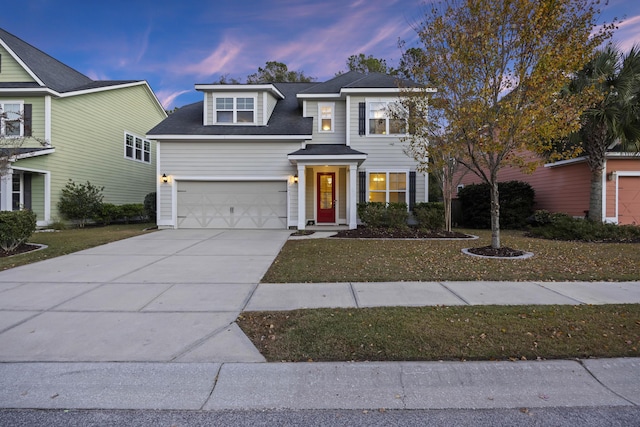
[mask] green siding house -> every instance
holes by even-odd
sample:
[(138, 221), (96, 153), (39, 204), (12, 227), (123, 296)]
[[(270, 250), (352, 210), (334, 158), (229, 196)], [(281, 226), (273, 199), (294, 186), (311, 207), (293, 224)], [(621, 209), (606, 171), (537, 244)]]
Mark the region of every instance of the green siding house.
[(145, 80), (117, 81), (96, 81), (65, 65), (17, 37), (0, 28), (0, 148), (0, 158), (9, 158), (8, 169), (1, 174), (0, 187), (0, 210), (30, 209), (37, 214), (38, 225), (42, 226), (61, 219), (56, 207), (62, 189), (70, 179), (78, 183), (89, 182), (104, 189), (104, 201), (113, 204), (142, 203), (146, 194), (156, 191), (156, 149), (154, 143), (145, 138), (146, 132), (166, 117), (166, 112)]

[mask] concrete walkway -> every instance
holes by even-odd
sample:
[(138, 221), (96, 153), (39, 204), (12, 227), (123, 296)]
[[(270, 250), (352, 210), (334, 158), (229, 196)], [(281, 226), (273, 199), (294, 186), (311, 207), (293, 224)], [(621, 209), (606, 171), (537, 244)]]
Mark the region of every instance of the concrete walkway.
[(640, 303), (640, 282), (607, 283), (509, 282), (448, 282), (257, 284), (289, 236), (287, 231), (163, 230), (0, 273), (0, 408), (210, 409), (255, 409), (278, 408), (314, 409), (441, 408), (511, 408), (515, 407), (640, 405), (640, 360), (634, 359), (528, 362), (471, 362), (459, 363), (425, 362), (375, 363), (267, 363), (234, 322), (244, 310), (286, 310), (298, 308), (502, 304), (579, 304)]

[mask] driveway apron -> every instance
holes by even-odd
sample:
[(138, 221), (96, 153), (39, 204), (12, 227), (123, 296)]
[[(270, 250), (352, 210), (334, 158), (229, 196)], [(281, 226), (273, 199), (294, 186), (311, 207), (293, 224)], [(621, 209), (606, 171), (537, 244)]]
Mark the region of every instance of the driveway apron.
[(41, 262), (0, 272), (0, 362), (50, 361), (97, 362), (111, 361), (126, 362), (145, 361), (168, 362), (261, 362), (263, 358), (233, 321), (249, 300), (260, 280), (291, 233), (283, 230), (161, 230), (156, 232), (124, 240)]

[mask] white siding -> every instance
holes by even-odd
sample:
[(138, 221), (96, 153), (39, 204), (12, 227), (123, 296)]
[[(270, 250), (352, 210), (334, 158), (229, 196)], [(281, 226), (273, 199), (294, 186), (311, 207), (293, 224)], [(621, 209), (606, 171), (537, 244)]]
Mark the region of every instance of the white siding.
[(313, 126), (312, 143), (321, 144), (346, 144), (346, 105), (344, 101), (336, 100), (338, 101), (321, 101), (324, 102), (335, 102), (334, 121), (334, 132), (318, 132), (318, 125), (319, 118), (318, 113), (318, 101), (307, 101), (306, 117), (313, 117), (314, 121)]

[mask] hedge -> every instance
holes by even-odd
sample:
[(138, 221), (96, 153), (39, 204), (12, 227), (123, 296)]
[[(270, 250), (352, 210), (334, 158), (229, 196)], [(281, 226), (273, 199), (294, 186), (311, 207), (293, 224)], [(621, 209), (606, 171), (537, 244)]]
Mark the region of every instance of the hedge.
[(376, 228), (402, 228), (407, 227), (408, 213), (408, 205), (405, 203), (389, 203), (387, 204), (379, 202), (367, 202), (365, 203), (358, 203), (357, 208), (358, 215), (361, 221), (369, 227)]
[(18, 211), (0, 211), (0, 247), (3, 251), (10, 252), (14, 250), (27, 241), (36, 229), (36, 214), (29, 210), (22, 210)]
[[(527, 183), (519, 181), (498, 182), (500, 210), (500, 229), (516, 229), (523, 228), (527, 223), (527, 218), (531, 216), (533, 211), (535, 193), (532, 187)], [(472, 228), (491, 228), (490, 195), (490, 186), (486, 184), (471, 184), (459, 190), (458, 197), (461, 203), (463, 222), (464, 226)]]

